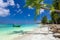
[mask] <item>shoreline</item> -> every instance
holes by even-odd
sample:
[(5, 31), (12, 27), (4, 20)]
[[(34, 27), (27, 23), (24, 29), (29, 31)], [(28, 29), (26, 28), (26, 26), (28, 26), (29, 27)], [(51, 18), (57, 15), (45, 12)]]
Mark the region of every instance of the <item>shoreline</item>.
[[(37, 34), (25, 34), (23, 35), (23, 34), (19, 34), (19, 33), (18, 34), (13, 34), (13, 35), (7, 35), (3, 37), (3, 36), (0, 38), (1, 40), (30, 40), (31, 39), (31, 40), (43, 40), (46, 39), (46, 40), (51, 40), (51, 39), (56, 40), (56, 38), (53, 37), (53, 34), (38, 34), (38, 35)], [(47, 28), (49, 25), (46, 25), (45, 27), (40, 27), (40, 24), (39, 27), (35, 28), (31, 31), (31, 33), (40, 33), (41, 32), (41, 33), (49, 33), (47, 32), (48, 30)], [(37, 39), (34, 38), (37, 37)], [(43, 24), (42, 26), (44, 26)], [(29, 38), (27, 39), (27, 38)], [(43, 39), (43, 38), (45, 38)], [(46, 36), (47, 36), (47, 37)], [(50, 39), (49, 39), (50, 38)], [(59, 39), (58, 39), (59, 40)]]
[[(23, 37), (22, 38), (18, 36), (18, 37), (16, 37), (16, 39), (14, 38), (14, 40), (27, 40), (26, 38), (28, 38), (28, 40), (32, 39), (31, 40), (36, 40), (32, 38), (32, 35), (34, 37), (36, 36), (39, 38), (37, 40), (42, 40), (42, 39), (40, 39), (39, 37), (41, 37), (41, 36), (49, 35), (49, 34), (39, 34), (39, 35), (36, 35), (36, 34), (26, 34), (26, 35), (23, 35)], [(33, 33), (36, 32), (36, 33), (39, 32), (43, 30), (40, 30), (41, 28), (38, 27), (38, 28), (34, 29), (34, 31), (32, 31)], [(42, 27), (43, 29), (47, 27)], [(51, 36), (52, 34), (50, 34)], [(31, 38), (30, 38), (31, 35)], [(44, 32), (44, 31), (43, 31)], [(55, 40), (55, 39), (54, 40)]]

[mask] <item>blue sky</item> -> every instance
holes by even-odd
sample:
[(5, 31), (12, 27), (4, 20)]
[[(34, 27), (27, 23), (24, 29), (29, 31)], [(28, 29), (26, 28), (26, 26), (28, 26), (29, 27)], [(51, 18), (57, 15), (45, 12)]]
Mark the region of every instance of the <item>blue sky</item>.
[[(12, 23), (20, 24), (33, 23), (34, 23), (34, 17), (35, 9), (33, 8), (25, 7), (27, 8), (22, 7), (25, 5), (25, 0), (0, 0), (0, 5), (1, 3), (0, 8), (0, 25), (2, 23), (3, 24), (7, 24), (5, 23), (10, 24), (14, 24)], [(46, 15), (48, 19), (51, 19), (50, 15), (49, 10), (44, 10), (44, 12), (43, 12), (38, 16), (37, 21), (37, 22), (41, 20), (43, 16), (45, 16)], [(52, 1), (50, 0), (44, 0), (44, 3), (48, 4), (52, 4)]]

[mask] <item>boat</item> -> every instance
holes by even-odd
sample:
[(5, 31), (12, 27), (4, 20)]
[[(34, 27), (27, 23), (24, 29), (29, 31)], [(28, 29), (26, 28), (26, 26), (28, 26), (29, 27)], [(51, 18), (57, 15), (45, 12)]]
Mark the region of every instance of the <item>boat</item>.
[(13, 24), (13, 27), (21, 27), (21, 25), (15, 24)]

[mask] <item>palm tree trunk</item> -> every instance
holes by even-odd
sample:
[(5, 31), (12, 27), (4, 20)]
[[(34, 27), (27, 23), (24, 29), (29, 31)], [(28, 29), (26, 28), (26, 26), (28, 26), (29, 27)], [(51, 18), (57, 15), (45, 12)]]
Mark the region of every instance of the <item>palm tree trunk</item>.
[[(41, 8), (43, 9), (50, 10), (50, 8), (42, 7)], [(56, 10), (55, 8), (55, 12), (60, 12), (60, 10)]]
[(57, 20), (55, 19), (56, 24), (57, 24)]

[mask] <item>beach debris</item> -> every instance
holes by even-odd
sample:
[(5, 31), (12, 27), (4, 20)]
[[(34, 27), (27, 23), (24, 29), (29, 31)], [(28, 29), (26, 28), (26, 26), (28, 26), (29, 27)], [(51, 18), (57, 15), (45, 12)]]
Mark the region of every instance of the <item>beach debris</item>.
[(53, 33), (53, 36), (56, 38), (60, 38), (60, 27), (56, 25), (51, 27), (50, 26), (50, 31), (54, 32)]
[(55, 33), (52, 35), (56, 38), (60, 38), (60, 33)]
[(56, 26), (53, 26), (50, 28), (53, 33), (60, 33), (60, 28)]
[(50, 31), (54, 32), (53, 33), (57, 32), (57, 30), (56, 26), (52, 26), (51, 28), (50, 26)]

